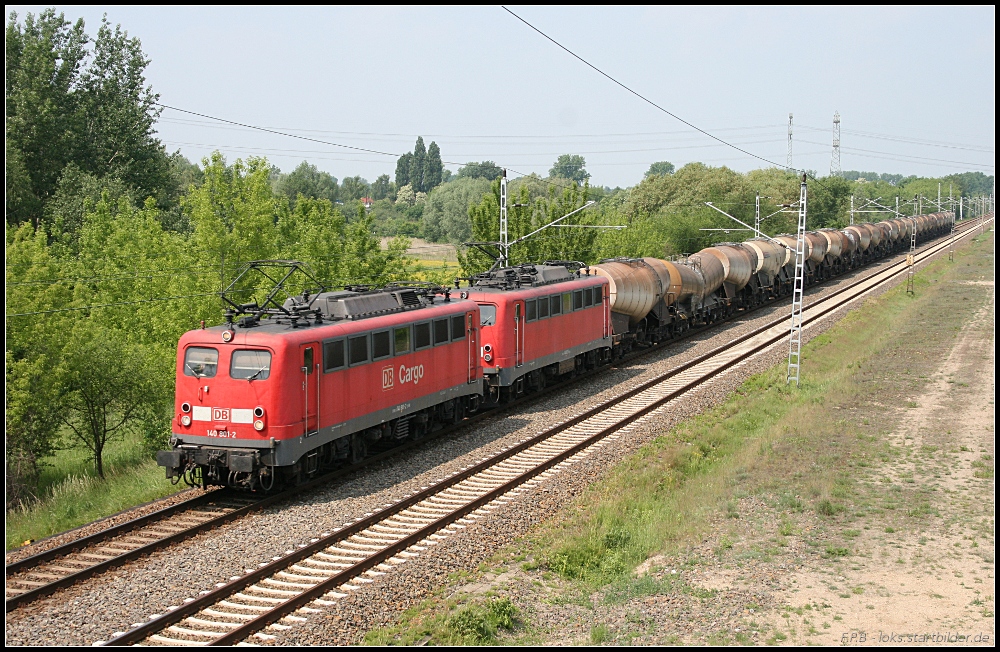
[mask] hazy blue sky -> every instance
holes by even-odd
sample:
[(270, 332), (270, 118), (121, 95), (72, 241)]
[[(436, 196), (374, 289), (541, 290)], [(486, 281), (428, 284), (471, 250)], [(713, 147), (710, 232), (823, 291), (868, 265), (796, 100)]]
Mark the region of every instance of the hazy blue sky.
[[(637, 99), (589, 69), (497, 7), (175, 8), (58, 6), (71, 19), (83, 17), (94, 35), (103, 13), (139, 38), (151, 60), (147, 77), (164, 104), (224, 118), (396, 154), (412, 149), (417, 134), (438, 142), (450, 170), (467, 161), (489, 159), (523, 173), (545, 173), (560, 153), (583, 154), (596, 184), (634, 185), (652, 161), (667, 160), (678, 166), (694, 160), (746, 170), (766, 165), (714, 142)], [(794, 165), (829, 172), (833, 111), (842, 115), (842, 168), (929, 175), (971, 170), (995, 173), (995, 7), (838, 7), (742, 8), (670, 7), (511, 7), (515, 12), (611, 75), (685, 119), (774, 162), (785, 164), (787, 115), (794, 112)], [(359, 174), (369, 179), (394, 171), (395, 157), (354, 153), (340, 148), (224, 126), (165, 109), (158, 128), (166, 146), (196, 160), (217, 148), (231, 158), (257, 154), (288, 171), (305, 158), (339, 178)], [(40, 6), (10, 6), (22, 16)]]

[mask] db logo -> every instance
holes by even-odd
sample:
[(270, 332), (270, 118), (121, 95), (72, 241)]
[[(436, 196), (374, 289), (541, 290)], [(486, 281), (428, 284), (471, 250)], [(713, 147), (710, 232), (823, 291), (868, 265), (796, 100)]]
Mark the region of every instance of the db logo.
[(424, 366), (421, 364), (411, 367), (406, 367), (401, 365), (399, 368), (399, 374), (400, 382), (404, 384), (412, 381), (414, 385), (418, 384), (420, 379), (424, 378)]
[(213, 408), (212, 411), (214, 421), (230, 421), (230, 409), (217, 408)]
[(394, 369), (390, 366), (382, 368), (382, 382), (383, 390), (388, 390), (394, 387)]

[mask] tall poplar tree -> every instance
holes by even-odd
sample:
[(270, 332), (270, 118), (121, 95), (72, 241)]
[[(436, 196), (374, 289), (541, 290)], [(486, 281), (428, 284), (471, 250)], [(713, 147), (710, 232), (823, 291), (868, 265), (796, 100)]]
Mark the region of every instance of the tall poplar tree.
[(422, 137), (418, 137), (415, 146), (412, 160), (410, 168), (410, 182), (413, 187), (415, 192), (428, 192), (424, 182), (424, 171), (425, 161), (427, 157), (427, 151)]
[(428, 149), (424, 165), (423, 174), (424, 192), (429, 192), (435, 187), (441, 184), (442, 178), (443, 164), (441, 158), (440, 149), (436, 143), (432, 141)]

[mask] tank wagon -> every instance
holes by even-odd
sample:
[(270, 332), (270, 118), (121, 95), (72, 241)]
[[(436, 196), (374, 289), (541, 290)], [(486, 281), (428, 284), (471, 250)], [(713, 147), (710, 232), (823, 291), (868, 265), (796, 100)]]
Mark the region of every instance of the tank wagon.
[[(295, 295), (278, 305), (274, 289), (262, 305), (233, 303), (225, 325), (189, 331), (179, 341), (176, 362), (176, 392), (170, 449), (156, 454), (168, 477), (202, 485), (226, 485), (265, 491), (280, 484), (295, 484), (340, 461), (359, 462), (375, 443), (420, 438), (487, 405), (513, 400), (544, 387), (547, 383), (605, 365), (631, 348), (668, 339), (791, 294), (794, 278), (796, 237), (787, 234), (737, 243), (720, 243), (681, 259), (615, 258), (592, 266), (562, 260), (493, 270), (467, 280), (467, 287), (451, 289), (417, 284)], [(912, 231), (920, 241), (950, 233), (952, 213), (934, 214), (807, 232), (804, 247), (807, 286), (908, 248)], [(264, 261), (247, 265), (297, 264), (289, 261)]]

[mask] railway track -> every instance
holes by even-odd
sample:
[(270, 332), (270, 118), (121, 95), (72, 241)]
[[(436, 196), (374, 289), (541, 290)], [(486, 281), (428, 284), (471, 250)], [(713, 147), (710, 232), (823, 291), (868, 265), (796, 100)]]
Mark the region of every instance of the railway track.
[[(105, 645), (149, 644), (172, 645), (233, 645), (254, 636), (267, 641), (276, 637), (263, 631), (287, 629), (438, 544), (440, 540), (454, 534), (620, 435), (621, 431), (689, 391), (775, 345), (783, 343), (788, 335), (788, 318), (783, 316), (550, 428), (445, 477), (370, 514), (293, 547), (266, 562), (177, 605), (126, 632), (119, 632)], [(907, 261), (894, 262), (851, 285), (812, 302), (802, 311), (805, 328), (846, 305), (869, 294), (907, 272)], [(914, 256), (917, 264), (949, 249), (951, 237), (925, 247)], [(954, 235), (957, 240), (975, 234), (975, 226)]]

